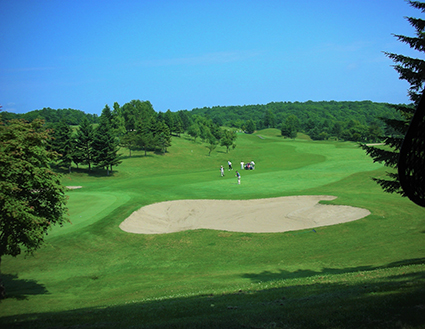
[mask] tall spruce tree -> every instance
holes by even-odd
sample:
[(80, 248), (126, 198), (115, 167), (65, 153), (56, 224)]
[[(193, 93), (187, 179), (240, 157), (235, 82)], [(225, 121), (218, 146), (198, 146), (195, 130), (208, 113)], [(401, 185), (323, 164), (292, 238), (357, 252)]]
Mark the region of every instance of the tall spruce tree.
[(110, 170), (112, 171), (113, 167), (121, 163), (120, 156), (118, 153), (119, 147), (118, 143), (115, 138), (110, 124), (108, 120), (105, 116), (101, 116), (99, 126), (95, 129), (94, 134), (92, 146), (93, 148), (93, 160), (94, 164), (98, 167), (105, 168), (109, 177)]
[[(392, 133), (382, 138), (387, 147), (383, 148), (382, 147), (370, 146), (363, 144), (362, 147), (374, 162), (382, 162), (388, 167), (397, 169), (400, 150), (410, 122), (415, 112), (415, 108), (419, 103), (423, 89), (425, 80), (425, 60), (418, 58), (414, 58), (387, 52), (383, 53), (397, 64), (393, 66), (399, 74), (399, 78), (407, 81), (410, 85), (408, 92), (409, 97), (414, 104), (408, 105), (393, 105), (396, 110), (401, 114), (402, 119), (382, 119), (390, 129), (386, 129)], [(394, 35), (398, 40), (409, 45), (412, 49), (423, 53), (425, 50), (425, 20), (419, 18), (407, 17), (408, 22), (416, 29), (416, 35), (411, 37), (400, 35)], [(403, 196), (407, 196), (401, 187), (399, 176), (396, 171), (391, 171), (386, 174), (388, 178), (373, 178), (382, 187), (385, 192), (392, 193), (397, 193)], [(412, 7), (419, 9), (423, 14), (425, 11), (425, 3), (417, 1), (407, 1)]]
[(93, 150), (92, 146), (93, 140), (93, 135), (94, 133), (92, 124), (88, 120), (87, 118), (84, 118), (82, 122), (77, 131), (76, 146), (75, 154), (79, 160), (80, 159), (82, 163), (88, 165), (89, 172), (91, 169), (91, 165), (93, 161)]
[(75, 142), (73, 136), (72, 128), (68, 125), (63, 118), (61, 121), (53, 126), (53, 131), (52, 135), (51, 148), (59, 154), (59, 165), (67, 167), (69, 174), (71, 171), (71, 166), (73, 159), (73, 154), (75, 150)]

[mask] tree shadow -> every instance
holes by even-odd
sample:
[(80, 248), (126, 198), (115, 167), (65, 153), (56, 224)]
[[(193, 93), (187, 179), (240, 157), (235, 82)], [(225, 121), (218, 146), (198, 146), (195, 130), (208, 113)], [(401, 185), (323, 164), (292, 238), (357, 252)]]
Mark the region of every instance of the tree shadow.
[(137, 155), (128, 156), (130, 155), (123, 156), (125, 155), (121, 156), (121, 159), (125, 159), (140, 158), (150, 158), (154, 156), (151, 154), (143, 155), (145, 154), (135, 154)]
[(18, 275), (6, 274), (1, 274), (0, 278), (2, 279), (6, 292), (6, 299), (27, 300), (29, 295), (35, 295), (46, 294), (49, 292), (44, 285), (38, 283), (34, 280), (18, 279)]
[(334, 275), (350, 273), (354, 273), (364, 271), (370, 271), (379, 269), (384, 268), (390, 268), (410, 265), (421, 264), (425, 263), (425, 258), (415, 258), (417, 259), (412, 259), (395, 262), (389, 264), (383, 267), (363, 266), (348, 268), (344, 268), (340, 269), (336, 268), (324, 268), (320, 271), (307, 270), (287, 271), (282, 269), (277, 272), (264, 271), (260, 273), (248, 273), (241, 276), (248, 279), (255, 283), (272, 281), (286, 279), (303, 278), (310, 277), (318, 275)]
[[(356, 328), (376, 328), (380, 329), (403, 328), (425, 328), (425, 271), (418, 269), (406, 273), (399, 271), (397, 275), (382, 275), (382, 271), (377, 272), (371, 267), (358, 267), (344, 270), (338, 269), (326, 269), (322, 272), (312, 271), (298, 271), (298, 275), (313, 275), (310, 279), (294, 280), (277, 287), (271, 285), (246, 285), (244, 289), (235, 288), (227, 293), (209, 293), (186, 297), (169, 297), (161, 299), (138, 301), (129, 299), (125, 305), (85, 308), (70, 311), (24, 314), (0, 318), (0, 325), (9, 328), (60, 328), (64, 327), (105, 328), (290, 328), (298, 329)], [(367, 271), (359, 274), (359, 280), (346, 280), (333, 277), (328, 281), (323, 273), (345, 273), (357, 270)], [(391, 266), (419, 263), (422, 259), (417, 259), (388, 264)], [(248, 273), (247, 277), (257, 281), (260, 277)], [(261, 278), (272, 278), (265, 271)]]

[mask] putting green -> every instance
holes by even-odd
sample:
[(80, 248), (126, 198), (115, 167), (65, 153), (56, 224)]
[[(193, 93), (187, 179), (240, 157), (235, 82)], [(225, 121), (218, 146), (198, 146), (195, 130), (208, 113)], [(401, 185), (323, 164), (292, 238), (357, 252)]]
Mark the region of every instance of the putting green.
[(55, 237), (77, 231), (102, 219), (112, 211), (129, 200), (130, 198), (127, 194), (123, 193), (99, 192), (88, 192), (83, 189), (73, 190), (68, 192), (70, 208), (70, 219), (71, 223), (67, 223), (62, 227), (53, 227), (51, 231), (49, 231), (48, 237)]

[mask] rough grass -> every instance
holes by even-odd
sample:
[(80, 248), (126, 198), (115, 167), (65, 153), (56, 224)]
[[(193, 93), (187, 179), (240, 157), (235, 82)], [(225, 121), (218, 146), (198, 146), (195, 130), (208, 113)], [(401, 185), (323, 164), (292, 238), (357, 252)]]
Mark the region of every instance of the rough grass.
[[(97, 171), (89, 175), (80, 170), (64, 177), (64, 185), (83, 185), (82, 189), (70, 191), (69, 208), (72, 225), (55, 228), (49, 235), (46, 245), (32, 257), (4, 258), (2, 262), (2, 276), (8, 290), (8, 298), (0, 304), (0, 325), (9, 328), (115, 328), (119, 327), (162, 328), (425, 328), (425, 243), (425, 211), (408, 200), (384, 193), (370, 178), (384, 174), (385, 169), (374, 163), (353, 143), (329, 142), (313, 142), (306, 139), (289, 140), (281, 138), (278, 131), (270, 129), (251, 135), (238, 135), (237, 148), (226, 155), (224, 148), (217, 148), (209, 157), (206, 146), (184, 137), (173, 139), (173, 145), (165, 155), (150, 154), (145, 158), (142, 152), (135, 152), (120, 165), (110, 178)], [(146, 204), (167, 200), (196, 198), (233, 199), (263, 198), (299, 194), (326, 194), (339, 196), (329, 203), (368, 208), (372, 215), (357, 221), (313, 230), (268, 234), (239, 233), (208, 230), (199, 230), (160, 235), (136, 235), (123, 232), (117, 227), (131, 212)], [(228, 159), (232, 160), (236, 171), (241, 160), (257, 162), (256, 171), (242, 171), (242, 185), (238, 186), (233, 172), (225, 171), (226, 177), (220, 178), (219, 167), (226, 164)]]

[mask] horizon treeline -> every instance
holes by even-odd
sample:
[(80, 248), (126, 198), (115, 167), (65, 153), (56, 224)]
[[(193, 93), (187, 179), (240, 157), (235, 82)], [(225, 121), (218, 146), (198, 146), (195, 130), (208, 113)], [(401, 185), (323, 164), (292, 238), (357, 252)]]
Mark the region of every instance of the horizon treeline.
[[(278, 128), (284, 137), (295, 138), (297, 132), (303, 132), (315, 140), (334, 139), (361, 142), (378, 142), (385, 136), (393, 134), (387, 127), (381, 119), (396, 119), (400, 116), (393, 104), (368, 101), (341, 101), (273, 102), (262, 105), (222, 106), (195, 108), (190, 111), (186, 110), (160, 112), (156, 112), (149, 101), (133, 100), (121, 106), (115, 101), (112, 112), (109, 108), (112, 126), (122, 145), (126, 144), (131, 149), (133, 144), (136, 148), (140, 141), (133, 140), (131, 131), (136, 131), (136, 122), (145, 122), (150, 121), (151, 128), (142, 127), (143, 129), (161, 130), (158, 126), (159, 122), (166, 125), (169, 131), (164, 133), (169, 141), (171, 135), (177, 136), (185, 132), (192, 136), (195, 141), (198, 136), (211, 145), (220, 141), (223, 133), (217, 128), (222, 127), (237, 128), (248, 133), (267, 128)], [(63, 121), (69, 125), (80, 125), (84, 118), (92, 124), (99, 123), (100, 117), (95, 114), (87, 114), (80, 110), (43, 108), (23, 114), (2, 112), (3, 119), (22, 118), (28, 121), (32, 121), (36, 118), (42, 118), (48, 123), (58, 123)], [(144, 150), (153, 149), (153, 141), (150, 146), (144, 146)], [(164, 141), (162, 151), (167, 148)], [(157, 128), (152, 128), (154, 120)], [(139, 106), (140, 110), (133, 110)], [(144, 106), (150, 110), (143, 110)]]
[(3, 111), (1, 112), (4, 121), (15, 119), (23, 119), (27, 121), (31, 122), (36, 119), (41, 119), (48, 123), (58, 123), (61, 121), (65, 121), (69, 125), (80, 125), (85, 117), (91, 124), (98, 123), (99, 119), (98, 114), (92, 114), (86, 113), (80, 110), (68, 108), (69, 109), (53, 109), (49, 107), (46, 107), (40, 110), (35, 110), (20, 114), (11, 112)]
[(308, 101), (306, 102), (273, 102), (263, 105), (223, 106), (196, 108), (191, 111), (191, 115), (199, 115), (212, 119), (214, 123), (220, 126), (225, 126), (239, 128), (249, 133), (266, 128), (275, 128), (280, 129), (283, 136), (291, 138), (295, 137), (297, 132), (303, 132), (314, 140), (334, 139), (361, 142), (378, 142), (385, 136), (392, 135), (394, 131), (389, 131), (382, 119), (397, 119), (400, 115), (393, 104), (368, 101)]

